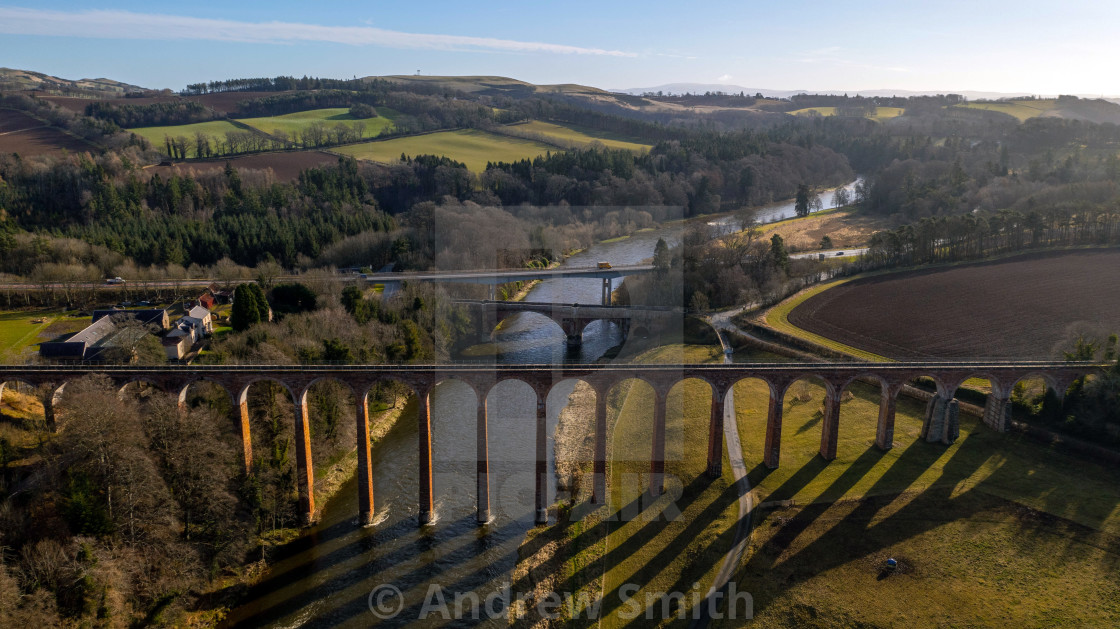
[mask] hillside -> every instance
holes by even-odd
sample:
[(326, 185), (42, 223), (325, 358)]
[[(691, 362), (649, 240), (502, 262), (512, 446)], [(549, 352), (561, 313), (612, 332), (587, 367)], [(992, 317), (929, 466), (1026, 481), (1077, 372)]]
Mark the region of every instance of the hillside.
[(5, 68), (0, 68), (0, 91), (12, 91), (39, 90), (63, 94), (81, 93), (93, 95), (118, 96), (131, 92), (141, 92), (147, 90), (141, 87), (105, 78), (69, 80), (33, 71)]
[(1049, 117), (1100, 123), (1120, 124), (1120, 104), (1104, 99), (1081, 99), (1073, 97), (1061, 97), (1054, 99), (1010, 99), (994, 101), (982, 101), (972, 102), (959, 106), (998, 112), (1015, 117), (1021, 122), (1037, 117)]

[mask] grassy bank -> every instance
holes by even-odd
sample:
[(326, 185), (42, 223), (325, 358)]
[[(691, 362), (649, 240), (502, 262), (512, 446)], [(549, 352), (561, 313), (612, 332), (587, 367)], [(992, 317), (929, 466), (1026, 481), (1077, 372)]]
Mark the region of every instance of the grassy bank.
[[(759, 466), (766, 416), (762, 384), (749, 383), (735, 389), (739, 428), (754, 490), (762, 504), (793, 505), (759, 513), (748, 553), (736, 576), (738, 591), (753, 593), (757, 627), (832, 626), (1105, 626), (1120, 620), (1120, 582), (1114, 570), (1120, 562), (1120, 473), (1015, 435), (991, 432), (972, 418), (962, 417), (961, 438), (950, 447), (919, 441), (921, 405), (900, 398), (893, 450), (883, 453), (873, 446), (879, 394), (876, 388), (855, 384), (852, 398), (842, 405), (837, 459), (827, 464), (818, 456), (823, 389), (815, 385), (795, 385), (796, 397), (786, 406), (780, 468), (770, 472)], [(898, 558), (902, 567), (895, 574), (879, 573), (887, 556)], [(740, 626), (730, 620), (717, 626)]]

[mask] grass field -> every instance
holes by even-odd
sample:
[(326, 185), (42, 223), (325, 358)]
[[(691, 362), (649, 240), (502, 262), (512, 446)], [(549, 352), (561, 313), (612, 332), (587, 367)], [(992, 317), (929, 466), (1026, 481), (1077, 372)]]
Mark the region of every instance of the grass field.
[[(736, 386), (736, 412), (748, 470), (759, 502), (794, 501), (792, 507), (756, 510), (751, 545), (737, 575), (738, 591), (752, 592), (757, 627), (831, 626), (1114, 626), (1120, 615), (1120, 489), (1120, 473), (1015, 435), (991, 432), (971, 417), (962, 416), (960, 440), (948, 447), (918, 441), (923, 405), (905, 398), (899, 400), (894, 449), (883, 453), (873, 445), (879, 398), (877, 388), (857, 384), (850, 388), (854, 396), (842, 404), (837, 459), (827, 463), (818, 456), (823, 388), (814, 383), (794, 384), (797, 395), (786, 399), (780, 467), (770, 472), (759, 466), (765, 431), (767, 392), (762, 382), (746, 381)], [(888, 556), (897, 558), (902, 566), (888, 577), (879, 570)], [(740, 626), (729, 621), (715, 626)]]
[(164, 150), (166, 137), (185, 137), (189, 139), (188, 148), (188, 157), (195, 157), (193, 146), (196, 133), (202, 133), (210, 137), (212, 143), (217, 140), (224, 141), (226, 132), (245, 130), (226, 120), (215, 120), (206, 122), (184, 125), (132, 128), (127, 130), (148, 140), (156, 150)]
[(643, 143), (636, 139), (620, 135), (603, 132), (574, 125), (563, 125), (534, 120), (529, 122), (515, 125), (509, 128), (538, 135), (564, 143), (571, 143), (584, 146), (597, 142), (613, 149), (625, 149), (637, 152), (644, 152), (652, 148), (650, 144)]
[(411, 156), (426, 154), (445, 156), (466, 164), (469, 169), (476, 172), (485, 170), (487, 162), (509, 162), (538, 156), (550, 151), (555, 152), (556, 148), (532, 141), (497, 135), (471, 129), (465, 130), (441, 132), (345, 146), (335, 150), (340, 153), (360, 159), (389, 163), (398, 162), (402, 153)]
[(377, 109), (379, 117), (359, 120), (350, 116), (348, 108), (334, 108), (311, 110), (278, 116), (240, 119), (238, 121), (270, 135), (278, 130), (289, 136), (299, 132), (317, 122), (331, 127), (342, 125), (352, 126), (359, 122), (364, 124), (364, 137), (375, 137), (385, 130), (393, 128), (393, 121), (399, 113), (394, 110), (382, 107)]
[[(649, 496), (642, 496), (648, 487), (653, 408), (649, 387), (642, 382), (617, 388), (612, 405), (618, 405), (609, 447), (611, 511), (623, 514), (619, 521), (610, 523), (607, 539), (602, 627), (626, 627), (628, 607), (619, 604), (624, 584), (639, 584), (643, 588), (632, 597), (643, 600), (646, 592), (706, 592), (730, 544), (738, 513), (731, 468), (725, 461), (723, 477), (711, 482), (704, 476), (710, 407), (710, 387), (701, 381), (691, 380), (679, 384), (670, 392), (666, 405), (666, 494), (651, 506)], [(718, 348), (706, 346), (674, 345), (644, 353), (636, 362), (720, 362), (722, 358)]]
[(64, 316), (56, 310), (18, 311), (0, 312), (0, 362), (12, 363), (21, 362), (31, 354), (34, 346), (43, 341), (51, 339), (61, 334), (79, 330), (89, 325), (88, 317), (77, 318)]
[[(787, 112), (793, 115), (798, 115), (803, 116), (815, 114), (827, 117), (836, 115), (837, 107), (810, 107)], [(877, 107), (875, 115), (868, 118), (879, 121), (900, 116), (904, 113), (905, 109), (897, 107)]]
[(995, 102), (971, 102), (957, 106), (990, 111), (994, 111), (1003, 113), (1013, 116), (1021, 121), (1036, 117), (1056, 108), (1058, 104), (1057, 99), (1045, 99), (1041, 100), (1014, 100)]

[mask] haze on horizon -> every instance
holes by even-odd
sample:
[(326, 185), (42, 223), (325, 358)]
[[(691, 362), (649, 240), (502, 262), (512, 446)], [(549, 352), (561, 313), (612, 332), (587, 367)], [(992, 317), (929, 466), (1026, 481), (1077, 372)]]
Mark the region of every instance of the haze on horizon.
[(226, 78), (286, 75), (334, 77), (402, 74), (507, 76), (540, 84), (577, 83), (611, 89), (650, 87), (671, 83), (721, 84), (778, 90), (840, 91), (881, 90), (956, 92), (969, 91), (1120, 96), (1120, 42), (1111, 31), (1120, 16), (1120, 6), (1091, 0), (992, 2), (933, 0), (916, 7), (895, 1), (871, 0), (856, 5), (800, 0), (782, 3), (718, 0), (690, 10), (666, 1), (604, 3), (575, 0), (560, 8), (486, 1), (467, 4), (440, 0), (422, 5), (346, 0), (323, 7), (316, 2), (197, 2), (168, 9), (132, 0), (113, 0), (93, 9), (72, 0), (0, 5), (0, 65), (75, 79), (104, 77), (146, 87), (179, 89), (189, 83)]

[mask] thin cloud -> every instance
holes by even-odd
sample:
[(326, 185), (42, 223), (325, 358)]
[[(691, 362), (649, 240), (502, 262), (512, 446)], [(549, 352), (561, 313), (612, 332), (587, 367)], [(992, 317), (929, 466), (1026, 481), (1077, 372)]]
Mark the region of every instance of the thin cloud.
[(719, 76), (716, 80), (721, 83), (725, 83), (729, 81), (733, 78), (731, 75), (727, 74), (722, 74), (724, 75)]
[(370, 26), (330, 26), (272, 21), (258, 23), (110, 10), (94, 10), (75, 12), (54, 11), (12, 7), (0, 7), (0, 33), (10, 34), (115, 39), (166, 40), (205, 40), (250, 43), (282, 44), (286, 43), (327, 42), (361, 46), (371, 45), (391, 48), (589, 55), (632, 57), (638, 56), (629, 52), (546, 43), (453, 35), (410, 33), (382, 29)]

